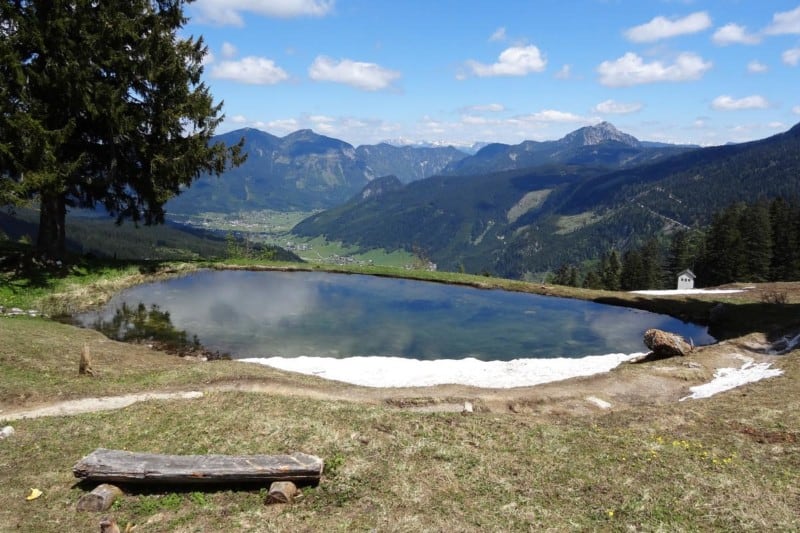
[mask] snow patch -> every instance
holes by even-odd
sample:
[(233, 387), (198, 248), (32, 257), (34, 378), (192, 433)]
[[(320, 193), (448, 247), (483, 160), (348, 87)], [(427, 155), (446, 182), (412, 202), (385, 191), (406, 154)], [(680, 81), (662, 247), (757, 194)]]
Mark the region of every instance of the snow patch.
[(586, 376), (611, 370), (623, 362), (643, 355), (642, 353), (601, 355), (578, 358), (517, 359), (509, 361), (481, 361), (474, 358), (429, 360), (420, 360), (397, 357), (350, 357), (342, 359), (304, 356), (292, 358), (277, 357), (240, 359), (240, 361), (261, 364), (285, 370), (318, 376), (323, 378), (369, 387), (406, 387), (456, 384), (488, 388), (507, 388), (529, 386), (581, 376)]
[(632, 291), (630, 293), (646, 295), (681, 295), (704, 294), (728, 294), (744, 292), (745, 289), (684, 289), (680, 290), (644, 290)]
[(606, 401), (599, 398), (592, 396), (590, 396), (585, 399), (589, 402), (602, 409), (608, 409), (612, 407), (612, 404)]
[(696, 399), (707, 398), (719, 393), (738, 387), (742, 385), (759, 381), (763, 379), (779, 376), (783, 374), (783, 370), (770, 368), (772, 363), (755, 363), (751, 360), (747, 360), (741, 368), (723, 368), (717, 369), (714, 375), (714, 379), (710, 382), (689, 388), (693, 393), (680, 399), (682, 401), (689, 399)]

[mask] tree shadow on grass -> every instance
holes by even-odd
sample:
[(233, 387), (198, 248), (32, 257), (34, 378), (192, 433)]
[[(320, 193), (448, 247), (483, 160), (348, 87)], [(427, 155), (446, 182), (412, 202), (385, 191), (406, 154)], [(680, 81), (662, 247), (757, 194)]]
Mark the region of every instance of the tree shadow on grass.
[(111, 258), (99, 258), (91, 254), (81, 255), (69, 254), (62, 260), (50, 259), (44, 256), (32, 245), (9, 241), (0, 241), (0, 280), (8, 284), (15, 293), (31, 289), (45, 289), (53, 286), (55, 281), (70, 276), (79, 278), (92, 276), (110, 268), (122, 269), (135, 264), (143, 274), (157, 272), (165, 262), (157, 260), (119, 260)]

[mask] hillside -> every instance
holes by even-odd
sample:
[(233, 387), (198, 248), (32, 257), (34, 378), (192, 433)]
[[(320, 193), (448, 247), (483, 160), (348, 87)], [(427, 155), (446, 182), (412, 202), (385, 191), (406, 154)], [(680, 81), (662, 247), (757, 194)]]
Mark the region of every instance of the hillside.
[(332, 207), (344, 202), (359, 191), (374, 178), (391, 174), (406, 183), (436, 174), (452, 162), (467, 156), (453, 147), (398, 147), (386, 144), (360, 146), (356, 148), (346, 142), (317, 134), (310, 130), (300, 130), (281, 138), (259, 130), (247, 128), (217, 136), (213, 140), (233, 144), (244, 138), (244, 150), (248, 159), (239, 167), (228, 170), (220, 177), (202, 176), (180, 195), (167, 203), (167, 211), (172, 213), (193, 214), (204, 212), (229, 212), (264, 210), (289, 211), (298, 210), (305, 211)]
[[(676, 227), (707, 224), (712, 213), (732, 203), (759, 197), (800, 197), (800, 124), (785, 133), (751, 143), (686, 151), (655, 162), (610, 172), (596, 167), (562, 165), (473, 176), (433, 177), (366, 200), (356, 196), (343, 205), (300, 222), (294, 231), (305, 236), (319, 235), (368, 248), (404, 249), (420, 251), (444, 269), (454, 270), (462, 267), (471, 272), (487, 271), (498, 275), (514, 277), (553, 269), (565, 262), (594, 258), (612, 246), (623, 250), (650, 236), (671, 232)], [(599, 142), (601, 147), (622, 141), (612, 139)], [(501, 145), (491, 145), (485, 150), (504, 150)]]
[[(203, 230), (169, 222), (163, 225), (143, 226), (137, 227), (130, 223), (118, 225), (110, 218), (98, 213), (79, 211), (67, 215), (67, 248), (71, 253), (124, 260), (182, 260), (223, 258), (229, 255), (229, 244), (223, 236)], [(13, 214), (0, 210), (0, 243), (5, 239), (15, 242), (20, 240), (32, 242), (38, 233), (38, 212), (30, 209), (19, 209)], [(292, 261), (301, 261), (296, 255), (277, 246), (263, 245), (258, 252), (275, 260)]]
[(495, 260), (504, 247), (508, 228), (524, 220), (536, 218), (548, 195), (557, 188), (578, 182), (601, 171), (592, 167), (556, 167), (512, 171), (476, 176), (437, 176), (402, 186), (396, 179), (386, 178), (380, 194), (372, 193), (372, 184), (345, 204), (309, 217), (294, 227), (293, 233), (303, 236), (325, 235), (329, 240), (338, 240), (365, 248), (408, 249), (421, 253), (447, 269), (463, 267), (470, 271), (479, 271)]

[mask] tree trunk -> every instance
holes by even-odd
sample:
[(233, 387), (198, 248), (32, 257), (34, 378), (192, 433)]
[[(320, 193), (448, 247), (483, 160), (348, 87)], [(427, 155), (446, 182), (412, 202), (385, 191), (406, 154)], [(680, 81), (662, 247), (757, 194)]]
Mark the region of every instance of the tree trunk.
[(66, 199), (63, 193), (55, 193), (41, 192), (39, 231), (37, 241), (37, 248), (50, 258), (57, 259), (63, 258), (66, 252), (65, 243), (66, 232), (65, 231)]

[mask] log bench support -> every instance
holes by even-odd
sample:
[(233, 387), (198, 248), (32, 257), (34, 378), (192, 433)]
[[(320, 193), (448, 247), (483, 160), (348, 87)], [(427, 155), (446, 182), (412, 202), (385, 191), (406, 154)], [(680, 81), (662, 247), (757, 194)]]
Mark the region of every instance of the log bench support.
[(95, 512), (106, 511), (110, 509), (116, 499), (123, 494), (121, 489), (113, 485), (103, 483), (90, 492), (82, 495), (77, 504), (77, 510), (82, 511)]
[(288, 455), (169, 455), (141, 453), (99, 448), (73, 465), (74, 476), (82, 480), (108, 483), (150, 485), (205, 485), (260, 484), (267, 486), (274, 481), (291, 481), (299, 485), (315, 485), (319, 483), (324, 466), (323, 460), (319, 457), (298, 452)]

